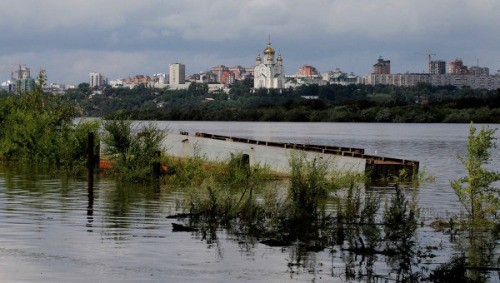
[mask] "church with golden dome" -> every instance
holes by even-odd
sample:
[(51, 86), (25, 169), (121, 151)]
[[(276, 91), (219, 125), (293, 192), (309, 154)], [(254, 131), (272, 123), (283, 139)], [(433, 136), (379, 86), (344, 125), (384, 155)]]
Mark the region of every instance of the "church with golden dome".
[(259, 54), (256, 59), (256, 64), (254, 68), (254, 89), (262, 88), (271, 89), (280, 89), (284, 87), (285, 79), (282, 55), (279, 53), (275, 61), (275, 50), (271, 46), (271, 42), (269, 37), (267, 46), (263, 53), (263, 59)]

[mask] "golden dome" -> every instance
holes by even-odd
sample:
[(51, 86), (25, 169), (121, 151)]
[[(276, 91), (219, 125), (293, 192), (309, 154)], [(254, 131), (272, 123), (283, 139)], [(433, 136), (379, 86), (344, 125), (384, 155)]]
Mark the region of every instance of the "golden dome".
[(274, 49), (271, 46), (270, 42), (269, 42), (267, 47), (264, 51), (264, 55), (274, 55), (275, 53)]
[(273, 55), (274, 57), (275, 52), (273, 48), (271, 46), (270, 36), (269, 35), (267, 47), (264, 51), (264, 55)]
[(277, 58), (277, 61), (282, 61), (282, 57), (280, 53)]
[(256, 61), (262, 61), (262, 59), (259, 53), (256, 59)]

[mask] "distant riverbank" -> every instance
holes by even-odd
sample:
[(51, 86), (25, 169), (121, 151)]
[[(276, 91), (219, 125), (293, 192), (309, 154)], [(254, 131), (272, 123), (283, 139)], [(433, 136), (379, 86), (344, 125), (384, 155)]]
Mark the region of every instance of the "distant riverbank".
[(119, 113), (136, 120), (217, 121), (324, 122), (373, 122), (396, 123), (468, 123), (472, 121), (479, 123), (500, 123), (500, 91), (450, 87), (435, 87), (423, 84), (407, 88), (383, 85), (370, 86), (366, 85), (305, 85), (292, 89), (274, 90), (259, 89), (252, 92), (250, 81), (241, 81), (234, 84), (228, 93), (222, 92), (207, 92), (195, 85), (185, 90), (158, 89), (139, 86), (133, 89), (116, 89), (108, 87), (94, 95), (88, 84), (80, 84), (77, 89), (67, 91), (63, 98), (76, 105), (81, 116), (96, 117), (111, 117)]
[(458, 109), (442, 105), (387, 106), (388, 107), (378, 106), (366, 108), (361, 108), (357, 105), (345, 105), (331, 107), (324, 109), (313, 109), (301, 106), (290, 108), (281, 107), (250, 109), (143, 109), (123, 111), (121, 113), (135, 120), (193, 121), (248, 121), (287, 122), (367, 122), (400, 123), (468, 123), (472, 121), (479, 123), (500, 123), (500, 108), (492, 108), (484, 107), (476, 108)]

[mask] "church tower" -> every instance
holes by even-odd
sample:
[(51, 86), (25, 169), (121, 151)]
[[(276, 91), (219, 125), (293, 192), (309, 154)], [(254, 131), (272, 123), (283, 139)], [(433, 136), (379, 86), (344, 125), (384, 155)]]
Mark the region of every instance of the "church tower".
[(262, 88), (271, 89), (280, 89), (284, 87), (284, 83), (285, 79), (284, 74), (283, 60), (281, 54), (279, 54), (275, 62), (275, 51), (272, 47), (270, 37), (269, 35), (268, 43), (266, 48), (263, 52), (264, 58), (261, 58), (260, 53), (256, 59), (256, 64), (254, 68), (254, 89)]

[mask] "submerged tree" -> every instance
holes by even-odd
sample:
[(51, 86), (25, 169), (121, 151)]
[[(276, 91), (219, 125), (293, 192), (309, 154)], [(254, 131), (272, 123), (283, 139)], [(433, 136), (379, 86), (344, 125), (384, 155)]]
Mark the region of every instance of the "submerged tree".
[(467, 176), (451, 181), (451, 185), (467, 212), (469, 218), (473, 223), (484, 220), (495, 215), (500, 207), (500, 188), (493, 186), (493, 183), (500, 180), (500, 173), (495, 171), (488, 170), (485, 166), (490, 162), (491, 156), (490, 150), (496, 147), (495, 139), (494, 135), (497, 129), (492, 129), (485, 127), (478, 132), (471, 122), (467, 146), (467, 156), (458, 156), (459, 161), (464, 165), (467, 172)]

